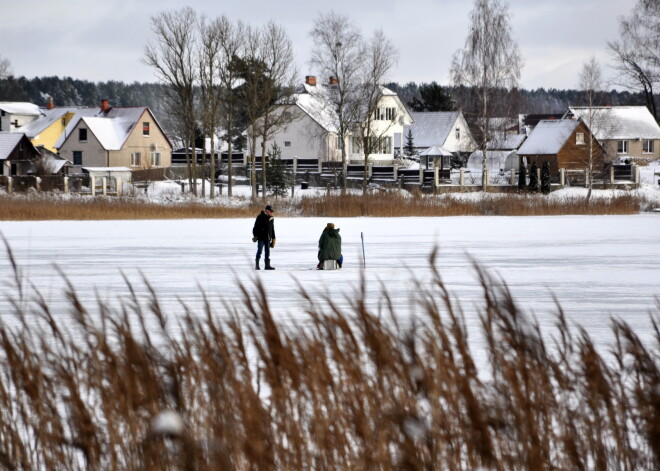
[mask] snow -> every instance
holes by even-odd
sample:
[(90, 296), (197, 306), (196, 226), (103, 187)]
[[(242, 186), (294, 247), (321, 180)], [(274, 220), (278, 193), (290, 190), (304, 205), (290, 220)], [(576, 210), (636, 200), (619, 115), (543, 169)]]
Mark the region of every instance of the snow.
[(539, 122), (530, 135), (524, 142), (518, 151), (519, 155), (527, 155), (531, 154), (544, 155), (557, 154), (578, 125), (580, 123), (575, 120), (566, 119), (562, 120), (544, 120)]
[[(432, 277), (428, 258), (434, 247), (440, 247), (436, 265), (445, 283), (464, 309), (478, 358), (485, 356), (485, 346), (480, 341), (478, 315), (482, 292), (472, 265), (472, 258), (508, 284), (517, 302), (536, 317), (546, 335), (553, 334), (556, 295), (570, 322), (583, 326), (600, 346), (612, 343), (609, 319), (614, 315), (630, 323), (644, 341), (651, 343), (653, 336), (648, 313), (654, 309), (660, 277), (660, 214), (649, 213), (629, 216), (373, 218), (330, 218), (276, 217), (277, 244), (271, 255), (274, 272), (253, 270), (256, 245), (251, 240), (253, 218), (233, 219), (130, 221), (59, 221), (3, 222), (2, 229), (25, 279), (42, 293), (56, 317), (70, 311), (63, 294), (65, 283), (56, 267), (62, 270), (86, 307), (93, 313), (100, 302), (115, 309), (128, 298), (124, 274), (142, 300), (148, 292), (142, 277), (152, 285), (175, 333), (182, 302), (201, 314), (204, 292), (220, 316), (225, 315), (221, 301), (241, 307), (243, 299), (239, 283), (251, 286), (257, 279), (263, 283), (277, 320), (287, 326), (302, 326), (307, 318), (304, 301), (296, 295), (298, 283), (323, 305), (322, 296), (327, 294), (343, 308), (357, 295), (363, 275), (367, 283), (368, 306), (376, 311), (383, 300), (381, 290), (385, 288), (404, 323), (418, 317), (420, 309), (416, 302), (422, 287), (429, 287)], [(344, 264), (342, 270), (315, 271), (318, 236), (329, 221), (342, 229)], [(0, 263), (3, 280), (0, 306), (3, 323), (17, 322), (7, 299), (17, 293), (10, 263), (5, 256)], [(366, 265), (363, 269), (361, 236), (363, 235)]]
[[(660, 127), (646, 106), (616, 106), (612, 107), (591, 107), (594, 123), (598, 123), (594, 127), (594, 133), (597, 139), (602, 140), (633, 139), (660, 139)], [(575, 116), (575, 118), (581, 117), (585, 124), (589, 125), (589, 119), (590, 107), (569, 107), (569, 112)]]

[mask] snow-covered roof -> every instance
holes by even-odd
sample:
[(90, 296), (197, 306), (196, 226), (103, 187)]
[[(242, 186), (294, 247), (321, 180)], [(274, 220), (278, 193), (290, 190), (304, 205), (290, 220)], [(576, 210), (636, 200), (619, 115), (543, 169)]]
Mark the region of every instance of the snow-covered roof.
[(8, 158), (11, 153), (16, 147), (21, 139), (23, 138), (24, 134), (20, 133), (0, 132), (0, 159), (4, 160)]
[(40, 117), (21, 127), (19, 131), (26, 134), (29, 138), (33, 138), (37, 136), (58, 120), (62, 119), (67, 113), (75, 113), (79, 108), (71, 108), (59, 107), (61, 108), (45, 109), (40, 109)]
[[(611, 107), (592, 107), (593, 117), (592, 131), (598, 140), (650, 139), (660, 139), (660, 127), (646, 106), (613, 106)], [(589, 107), (582, 107), (570, 106), (565, 115), (581, 119), (589, 127)]]
[(419, 154), (421, 156), (427, 156), (431, 157), (438, 156), (450, 156), (454, 155), (449, 151), (444, 148), (445, 147), (435, 145), (426, 149)]
[(546, 155), (557, 154), (577, 127), (580, 121), (569, 119), (563, 119), (561, 120), (550, 120), (540, 121), (519, 149), (517, 154), (526, 155)]
[(9, 114), (37, 116), (41, 115), (40, 114), (39, 106), (28, 102), (0, 102), (0, 110), (4, 111)]
[(104, 113), (100, 108), (93, 108), (79, 109), (74, 117), (67, 126), (64, 133), (60, 137), (54, 147), (61, 148), (67, 138), (73, 131), (82, 119), (96, 138), (106, 150), (120, 150), (131, 131), (135, 126), (144, 112), (148, 108), (144, 107), (114, 107)]
[(450, 112), (412, 112), (410, 113), (413, 120), (413, 124), (404, 127), (403, 135), (407, 136), (410, 129), (412, 130), (413, 141), (415, 148), (427, 148), (435, 145), (439, 146), (443, 146), (461, 112), (455, 111)]
[(498, 137), (489, 141), (487, 144), (487, 150), (514, 150), (519, 148), (527, 137), (527, 135), (523, 134), (506, 134), (506, 135)]

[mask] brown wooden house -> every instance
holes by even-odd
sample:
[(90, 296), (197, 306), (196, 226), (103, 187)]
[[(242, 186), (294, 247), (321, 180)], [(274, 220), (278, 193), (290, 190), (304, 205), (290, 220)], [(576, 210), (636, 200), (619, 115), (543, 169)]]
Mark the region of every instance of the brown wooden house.
[(10, 133), (0, 133), (0, 175), (9, 176), (22, 175), (26, 175), (33, 170), (34, 163), (39, 159), (40, 153), (24, 133), (12, 132)]
[(592, 135), (587, 127), (581, 120), (562, 119), (540, 121), (517, 152), (522, 165), (530, 165), (534, 162), (540, 168), (545, 160), (549, 162), (551, 174), (555, 174), (562, 168), (569, 170), (584, 170), (588, 167), (590, 154), (592, 154), (593, 170), (598, 173), (604, 169), (604, 149)]

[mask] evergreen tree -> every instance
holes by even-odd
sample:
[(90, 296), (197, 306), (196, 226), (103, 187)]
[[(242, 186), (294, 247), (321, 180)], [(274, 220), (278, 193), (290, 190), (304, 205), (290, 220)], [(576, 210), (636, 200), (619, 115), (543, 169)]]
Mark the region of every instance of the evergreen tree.
[(519, 172), (518, 182), (518, 186), (519, 192), (526, 192), (527, 190), (526, 170), (526, 166), (521, 166)]
[(535, 162), (531, 165), (530, 171), (529, 184), (529, 191), (533, 192), (537, 192), (539, 190), (538, 173), (538, 168)]
[(274, 142), (268, 152), (268, 169), (266, 182), (268, 191), (271, 193), (271, 196), (279, 197), (286, 196), (290, 187), (294, 184), (295, 180), (293, 172), (281, 159), (281, 149)]
[(550, 167), (548, 161), (544, 161), (542, 165), (541, 176), (541, 192), (544, 194), (549, 194), (550, 190)]
[(412, 131), (413, 130), (409, 129), (406, 138), (405, 151), (405, 155), (410, 156), (412, 156), (415, 152), (414, 148), (414, 144)]

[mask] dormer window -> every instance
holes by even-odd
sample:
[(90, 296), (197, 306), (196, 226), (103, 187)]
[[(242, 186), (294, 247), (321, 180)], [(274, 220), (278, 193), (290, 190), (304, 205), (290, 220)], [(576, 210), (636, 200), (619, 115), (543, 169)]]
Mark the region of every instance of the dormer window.
[(85, 128), (80, 128), (79, 131), (79, 141), (82, 142), (86, 142), (88, 137), (87, 135), (87, 131), (89, 131)]
[(583, 145), (585, 144), (584, 137), (584, 133), (580, 132), (576, 133), (576, 145)]

